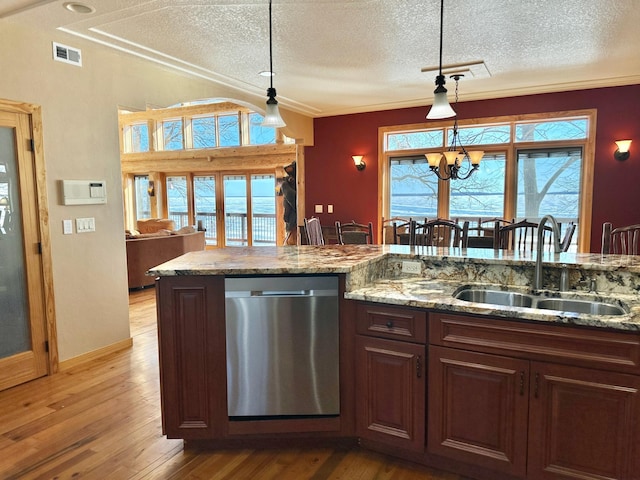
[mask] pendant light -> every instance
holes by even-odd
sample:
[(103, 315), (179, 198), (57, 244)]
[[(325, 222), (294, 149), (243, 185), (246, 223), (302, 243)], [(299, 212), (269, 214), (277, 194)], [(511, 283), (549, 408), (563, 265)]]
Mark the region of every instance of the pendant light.
[(269, 57), (270, 65), (269, 69), (270, 83), (270, 88), (268, 88), (267, 93), (268, 99), (266, 103), (266, 113), (261, 126), (278, 128), (286, 126), (279, 112), (278, 105), (276, 98), (276, 90), (273, 86), (273, 80), (274, 72), (273, 74), (272, 35), (272, 1), (269, 0)]
[(426, 117), (428, 119), (439, 119), (450, 118), (457, 115), (450, 105), (447, 96), (447, 90), (444, 86), (446, 82), (442, 70), (443, 35), (443, 12), (444, 0), (441, 0), (440, 29), (439, 69), (439, 73), (436, 78), (435, 82), (436, 88), (434, 91), (434, 102), (429, 112)]

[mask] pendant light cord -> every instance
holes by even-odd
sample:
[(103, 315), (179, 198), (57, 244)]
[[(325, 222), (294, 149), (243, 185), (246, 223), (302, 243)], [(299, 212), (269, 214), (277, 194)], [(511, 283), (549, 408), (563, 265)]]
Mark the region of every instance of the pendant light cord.
[(272, 8), (272, 0), (269, 0), (269, 47), (270, 65), (269, 70), (270, 68), (270, 86), (273, 90), (273, 78), (274, 74), (272, 64)]
[(443, 14), (444, 0), (441, 0), (440, 22), (440, 40), (439, 61), (439, 75), (442, 76), (442, 67), (443, 45)]

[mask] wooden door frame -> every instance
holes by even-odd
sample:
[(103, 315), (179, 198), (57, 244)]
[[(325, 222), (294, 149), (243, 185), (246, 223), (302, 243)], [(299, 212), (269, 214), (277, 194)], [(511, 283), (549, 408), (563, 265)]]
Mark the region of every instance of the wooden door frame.
[(57, 332), (55, 310), (54, 289), (48, 207), (46, 181), (46, 172), (43, 145), (42, 113), (39, 105), (5, 99), (0, 98), (0, 110), (11, 113), (28, 114), (30, 121), (30, 130), (32, 145), (31, 151), (34, 171), (34, 191), (38, 220), (41, 270), (43, 284), (42, 289), (44, 296), (43, 310), (44, 314), (46, 340), (48, 344), (48, 358), (47, 367), (49, 375), (58, 372), (59, 366), (59, 355), (57, 341)]

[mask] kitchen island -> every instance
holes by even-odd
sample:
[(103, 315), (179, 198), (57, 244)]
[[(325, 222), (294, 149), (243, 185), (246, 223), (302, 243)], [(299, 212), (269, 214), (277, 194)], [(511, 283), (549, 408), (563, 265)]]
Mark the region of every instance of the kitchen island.
[[(581, 254), (544, 254), (544, 283), (542, 292), (532, 292), (535, 258), (527, 254), (478, 249), (463, 250), (428, 247), (353, 245), (232, 248), (190, 253), (150, 270), (157, 278), (159, 338), (164, 433), (170, 438), (184, 438), (187, 446), (223, 447), (331, 442), (360, 443), (365, 447), (479, 478), (639, 478), (640, 465), (640, 258)], [(339, 287), (339, 415), (280, 418), (231, 418), (227, 413), (227, 365), (225, 335), (225, 277), (268, 276), (337, 276)], [(463, 288), (509, 289), (545, 297), (592, 299), (621, 307), (621, 315), (604, 315), (472, 302), (453, 298)], [(568, 278), (569, 291), (558, 293), (561, 276)]]

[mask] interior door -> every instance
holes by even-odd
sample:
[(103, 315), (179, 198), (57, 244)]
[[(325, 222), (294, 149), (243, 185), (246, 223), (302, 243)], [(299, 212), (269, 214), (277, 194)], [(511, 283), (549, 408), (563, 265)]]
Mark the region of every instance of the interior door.
[(32, 133), (30, 114), (3, 110), (0, 104), (0, 348), (0, 391), (10, 387), (47, 374), (49, 361), (46, 342), (47, 338), (41, 243), (35, 161), (32, 145)]

